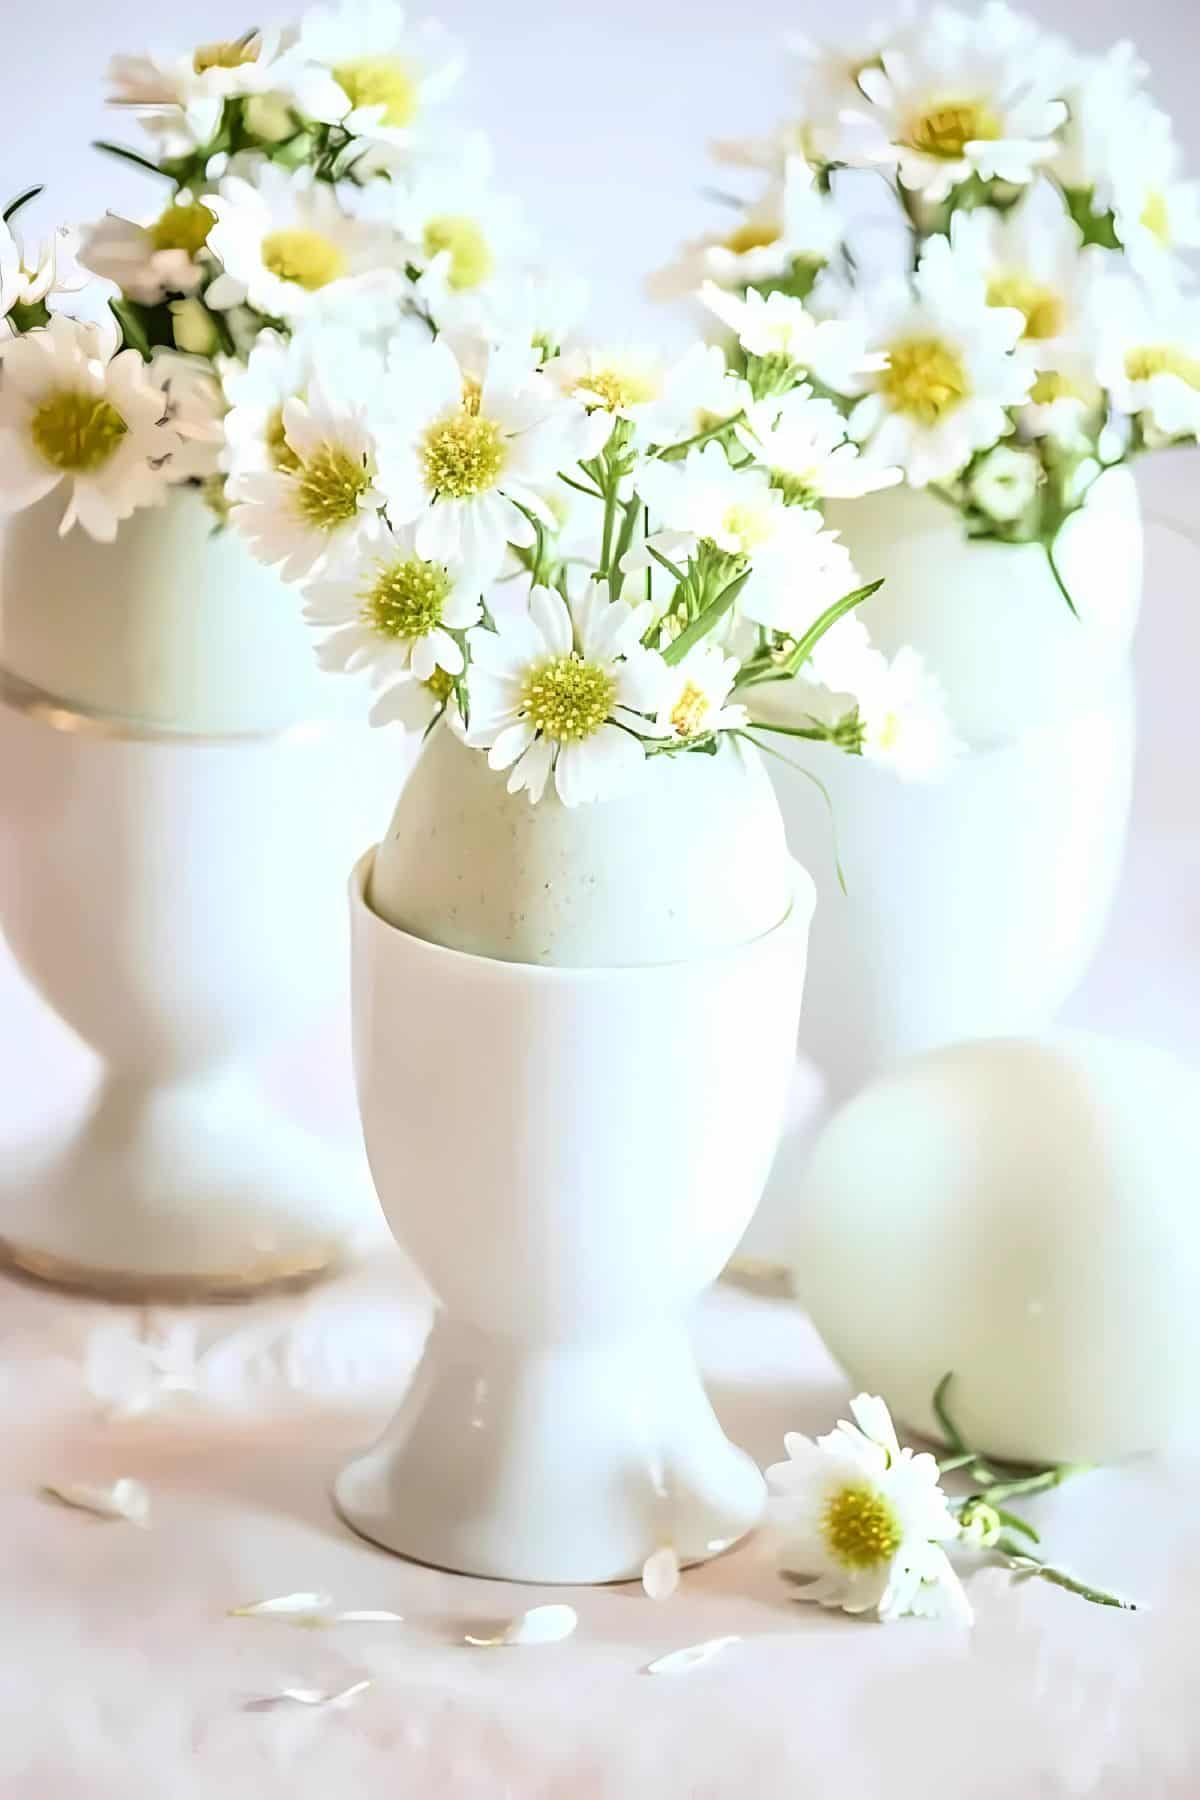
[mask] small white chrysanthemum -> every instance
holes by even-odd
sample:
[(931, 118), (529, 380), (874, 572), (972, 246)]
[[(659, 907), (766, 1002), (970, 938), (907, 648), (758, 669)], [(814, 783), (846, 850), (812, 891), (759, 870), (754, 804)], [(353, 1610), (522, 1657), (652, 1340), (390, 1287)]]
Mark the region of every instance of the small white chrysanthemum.
[(555, 356), (584, 315), (588, 299), (588, 283), (582, 278), (534, 265), (503, 269), (482, 296), (471, 328), (490, 343), (510, 343), (517, 346), (531, 345), (537, 352), (540, 362)]
[(1054, 156), (1068, 109), (1057, 96), (1062, 64), (1056, 45), (1033, 25), (994, 1), (974, 17), (940, 8), (904, 48), (884, 48), (879, 65), (863, 68), (856, 79), (863, 99), (847, 116), (843, 149), (851, 161), (894, 166), (903, 186), (936, 203), (973, 175), (1020, 185), (1029, 180), (1036, 166)]
[(279, 565), (284, 579), (294, 580), (363, 556), (382, 534), (381, 510), (385, 501), (379, 486), (376, 447), (365, 404), (332, 398), (316, 380), (310, 384), (308, 400), (288, 399), (282, 409), (282, 427), (288, 455), (272, 470), (246, 473), (230, 481), (231, 517), (258, 558), (269, 565)]
[(1050, 183), (1038, 180), (1019, 203), (1003, 213), (985, 207), (954, 214), (949, 243), (942, 237), (931, 237), (924, 252), (924, 266), (942, 263), (942, 279), (977, 282), (989, 306), (1019, 310), (1025, 322), (1016, 353), (1036, 369), (1053, 369), (1080, 350), (1095, 347), (1095, 288), (1112, 256), (1096, 247), (1081, 250), (1078, 228), (1068, 214), (1058, 191)]
[(120, 351), (117, 330), (53, 315), (46, 327), (27, 332), (0, 347), (0, 513), (24, 509), (65, 481), (70, 492), (60, 530), (64, 535), (77, 521), (97, 541), (112, 542), (119, 522), (139, 508), (162, 500), (166, 478), (163, 467), (179, 441), (163, 421), (164, 400), (136, 350)]
[(835, 41), (817, 40), (794, 33), (786, 46), (795, 62), (796, 85), (795, 116), (823, 162), (837, 160), (844, 113), (863, 107), (863, 92), (858, 80), (865, 69), (880, 68), (883, 51), (906, 51), (911, 42), (911, 4), (905, 4), (898, 17), (872, 21), (864, 27), (855, 27), (852, 37)]
[(28, 259), (22, 244), (6, 222), (0, 220), (0, 344), (13, 332), (8, 317), (16, 306), (35, 306), (46, 299), (56, 287), (58, 272), (58, 242), (53, 236), (39, 245), (31, 263)]
[(491, 767), (509, 771), (509, 792), (527, 791), (534, 802), (541, 798), (552, 771), (558, 796), (566, 807), (609, 797), (627, 788), (645, 762), (642, 735), (652, 731), (664, 677), (662, 658), (639, 643), (647, 621), (644, 611), (610, 599), (607, 583), (588, 581), (583, 597), (569, 605), (556, 591), (535, 585), (529, 593), (527, 610), (499, 615), (495, 632), (477, 627), (470, 635), (468, 744), (487, 751)]
[(1152, 287), (1128, 279), (1110, 282), (1104, 290), (1104, 330), (1096, 374), (1118, 413), (1139, 418), (1152, 441), (1160, 443), (1200, 435), (1200, 299), (1163, 285)]
[(740, 384), (730, 374), (718, 347), (695, 343), (680, 357), (668, 362), (658, 351), (634, 344), (570, 349), (548, 365), (548, 374), (562, 392), (586, 408), (592, 417), (591, 430), (585, 434), (584, 459), (603, 447), (616, 417), (628, 420), (633, 426), (633, 441), (643, 447), (666, 446), (689, 439), (739, 413), (746, 399)]
[(724, 730), (744, 728), (747, 718), (746, 708), (740, 704), (726, 704), (741, 665), (736, 657), (727, 656), (720, 646), (710, 641), (703, 641), (694, 645), (677, 664), (667, 669), (655, 723), (659, 736), (684, 741), (692, 740)]
[(481, 381), (470, 379), (443, 338), (396, 359), (382, 404), (388, 419), (380, 428), (380, 478), (392, 523), (414, 523), (419, 554), (432, 560), (469, 568), (481, 587), (497, 574), (509, 542), (530, 547), (536, 539), (529, 513), (554, 527), (543, 491), (555, 482), (558, 468), (574, 458), (566, 454), (568, 429), (579, 420), (579, 408), (563, 400), (553, 383), (519, 356), (492, 352)]
[(307, 622), (325, 633), (317, 653), (321, 667), (351, 672), (368, 668), (377, 684), (410, 676), (423, 683), (434, 680), (439, 671), (452, 678), (464, 672), (463, 651), (455, 636), (478, 623), (481, 613), (479, 589), (443, 563), (427, 561), (417, 553), (411, 526), (386, 534), (358, 564), (306, 588), (304, 614)]
[(199, 260), (216, 217), (206, 204), (182, 190), (157, 217), (142, 225), (111, 213), (84, 230), (79, 256), (82, 266), (115, 283), (126, 296), (142, 304), (156, 304), (168, 295), (192, 295), (204, 279), (204, 266)]
[(742, 447), (768, 472), (771, 482), (789, 504), (815, 505), (825, 498), (853, 499), (900, 482), (901, 470), (881, 468), (861, 458), (858, 445), (848, 440), (844, 416), (831, 401), (815, 397), (811, 388), (803, 384), (783, 396), (748, 404), (745, 420), (734, 428)]
[(692, 556), (701, 544), (748, 563), (748, 578), (738, 597), (738, 608), (745, 619), (797, 637), (830, 605), (858, 585), (849, 554), (833, 532), (824, 530), (821, 513), (813, 507), (789, 506), (764, 470), (732, 468), (723, 450), (715, 443), (692, 451), (681, 461), (647, 463), (639, 475), (639, 490), (655, 524), (663, 526), (621, 561), (627, 573), (638, 573), (654, 549), (676, 561)]
[(384, 376), (384, 359), (352, 331), (331, 324), (319, 323), (286, 337), (267, 329), (258, 335), (244, 364), (235, 358), (221, 358), (219, 365), (229, 408), (225, 422), (226, 452), (223, 464), (231, 476), (289, 467), (296, 460), (284, 434), (283, 410), (288, 399), (306, 400), (314, 382), (324, 392), (350, 398), (377, 394)]
[(1200, 246), (1200, 182), (1181, 179), (1181, 152), (1168, 117), (1146, 102), (1138, 107), (1125, 141), (1129, 149), (1112, 170), (1111, 187), (1115, 230), (1135, 270), (1152, 281), (1187, 272), (1179, 256)]
[(988, 448), (1012, 430), (1008, 409), (1026, 400), (1035, 372), (1012, 354), (1025, 326), (1025, 315), (1014, 307), (991, 306), (970, 284), (950, 278), (940, 257), (923, 266), (914, 280), (883, 282), (863, 296), (871, 342), (886, 357), (886, 367), (859, 385), (868, 389), (849, 416), (850, 435), (863, 444), (872, 461), (884, 466), (900, 466), (912, 487), (948, 479), (962, 469), (976, 451)]
[(943, 688), (917, 652), (905, 645), (890, 661), (878, 652), (861, 664), (853, 691), (863, 731), (862, 754), (866, 759), (882, 763), (904, 780), (930, 780), (943, 774), (957, 753), (959, 745), (948, 715)]
[(771, 1512), (784, 1533), (780, 1558), (784, 1570), (810, 1579), (799, 1597), (854, 1614), (874, 1613), (884, 1623), (912, 1613), (928, 1616), (944, 1614), (968, 1624), (972, 1610), (941, 1544), (955, 1540), (959, 1530), (939, 1483), (938, 1465), (931, 1455), (900, 1448), (887, 1407), (880, 1399), (861, 1394), (849, 1403), (854, 1423), (845, 1421), (815, 1442), (794, 1432), (784, 1439), (789, 1459), (768, 1469), (767, 1476), (777, 1494)]
[(398, 680), (384, 690), (373, 703), (368, 715), (370, 725), (376, 728), (398, 723), (405, 732), (423, 734), (440, 716), (459, 737), (463, 736), (462, 720), (456, 704), (453, 679), (444, 670), (436, 669), (428, 680), (419, 680), (411, 676)]
[(781, 172), (773, 174), (763, 195), (743, 213), (731, 231), (702, 239), (689, 245), (673, 277), (663, 285), (664, 294), (676, 287), (690, 293), (706, 278), (727, 289), (742, 289), (751, 284), (787, 278), (796, 264), (820, 266), (836, 254), (844, 225), (834, 200), (818, 188), (814, 170), (802, 154), (784, 155)]
[(116, 55), (109, 64), (110, 103), (137, 112), (166, 155), (185, 154), (215, 138), (226, 100), (279, 94), (308, 117), (329, 120), (337, 116), (324, 102), (328, 80), (288, 49), (281, 50), (279, 35), (252, 31), (235, 40), (209, 42), (185, 53)]
[(293, 322), (315, 315), (337, 318), (338, 322), (394, 311), (400, 287), (399, 250), (394, 234), (377, 225), (350, 216), (331, 183), (316, 180), (310, 168), (290, 172), (270, 162), (260, 169), (253, 184), (237, 175), (225, 176), (216, 195), (206, 196), (205, 205), (217, 216), (208, 236), (208, 247), (225, 270), (206, 292), (207, 304), (221, 310), (245, 302), (267, 316)]
[(342, 4), (311, 9), (302, 19), (295, 48), (295, 57), (328, 73), (340, 102), (331, 116), (353, 136), (370, 139), (398, 148), (408, 148), (429, 130), (429, 113), (452, 91), (461, 71), (460, 54), (441, 26), (432, 20), (412, 25), (396, 0), (342, 0)]
[(997, 446), (973, 465), (967, 485), (968, 494), (971, 504), (996, 524), (1012, 523), (1022, 518), (1034, 504), (1044, 477), (1041, 458), (1030, 451), (1001, 444)]
[(224, 445), (225, 396), (220, 382), (207, 359), (201, 359), (164, 348), (155, 349), (147, 372), (162, 396), (164, 418), (176, 440), (165, 474), (171, 483), (207, 479), (218, 474)]
[(1065, 190), (1091, 195), (1101, 213), (1114, 205), (1114, 178), (1142, 155), (1142, 127), (1149, 102), (1143, 88), (1148, 71), (1131, 44), (1125, 40), (1100, 57), (1073, 57), (1062, 92), (1068, 108), (1068, 119), (1060, 134), (1060, 147), (1046, 170)]
[(1095, 374), (1095, 360), (1091, 350), (1057, 357), (1055, 369), (1038, 371), (1028, 399), (1017, 413), (1017, 435), (1025, 440), (1050, 439), (1066, 448), (1085, 449), (1094, 444), (1104, 408), (1104, 396)]
[(817, 319), (799, 300), (776, 291), (765, 297), (752, 289), (743, 297), (728, 293), (709, 280), (700, 289), (700, 300), (736, 335), (741, 346), (753, 356), (782, 358), (836, 392), (852, 392), (860, 376), (883, 368), (883, 356), (868, 351), (861, 322), (850, 319)]

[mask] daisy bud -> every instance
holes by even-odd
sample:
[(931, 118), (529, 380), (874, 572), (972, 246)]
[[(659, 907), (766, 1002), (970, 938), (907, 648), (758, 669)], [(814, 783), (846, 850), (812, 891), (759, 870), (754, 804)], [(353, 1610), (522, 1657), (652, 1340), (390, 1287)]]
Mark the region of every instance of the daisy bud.
[(999, 445), (979, 461), (968, 482), (969, 495), (972, 502), (981, 512), (997, 523), (1012, 523), (1022, 517), (1034, 502), (1041, 479), (1041, 470), (1037, 457), (1027, 452)]
[(271, 144), (284, 142), (295, 134), (297, 127), (295, 116), (288, 102), (282, 95), (266, 93), (249, 95), (244, 104), (244, 120), (247, 131), (261, 142)]
[(218, 348), (219, 338), (212, 316), (201, 300), (193, 296), (170, 303), (173, 339), (178, 350), (204, 356), (210, 355)]
[(995, 1509), (979, 1499), (966, 1502), (959, 1515), (960, 1538), (964, 1544), (975, 1549), (990, 1549), (996, 1543), (1003, 1524)]

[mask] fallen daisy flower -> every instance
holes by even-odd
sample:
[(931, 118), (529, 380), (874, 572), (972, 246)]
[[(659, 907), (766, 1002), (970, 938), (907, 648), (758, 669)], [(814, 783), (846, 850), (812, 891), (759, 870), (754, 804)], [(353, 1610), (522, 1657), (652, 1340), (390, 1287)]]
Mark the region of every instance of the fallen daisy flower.
[(323, 1592), (305, 1592), (301, 1591), (233, 1608), (228, 1612), (230, 1617), (269, 1617), (282, 1618), (299, 1627), (317, 1629), (348, 1623), (403, 1623), (403, 1615), (388, 1610), (366, 1609), (336, 1610), (331, 1594)]
[(551, 1604), (533, 1608), (506, 1623), (494, 1635), (480, 1636), (467, 1633), (464, 1642), (474, 1647), (501, 1647), (544, 1644), (562, 1641), (574, 1634), (578, 1621), (574, 1608), (564, 1604)]
[(73, 1508), (111, 1519), (123, 1519), (143, 1527), (149, 1524), (150, 1497), (146, 1489), (139, 1481), (126, 1477), (107, 1485), (83, 1482), (58, 1484), (45, 1483), (41, 1490), (42, 1496)]
[(728, 1635), (703, 1641), (663, 1655), (645, 1666), (643, 1672), (652, 1675), (682, 1673), (711, 1660), (742, 1640), (739, 1635)]
[(261, 1712), (272, 1711), (292, 1705), (316, 1709), (340, 1710), (352, 1705), (371, 1685), (370, 1679), (363, 1679), (339, 1691), (330, 1692), (312, 1689), (286, 1688), (275, 1694), (260, 1697), (247, 1701), (242, 1710), (249, 1712)]
[(674, 1594), (678, 1588), (680, 1579), (680, 1567), (677, 1553), (672, 1545), (663, 1545), (647, 1558), (642, 1571), (642, 1586), (647, 1596), (653, 1600), (663, 1600)]

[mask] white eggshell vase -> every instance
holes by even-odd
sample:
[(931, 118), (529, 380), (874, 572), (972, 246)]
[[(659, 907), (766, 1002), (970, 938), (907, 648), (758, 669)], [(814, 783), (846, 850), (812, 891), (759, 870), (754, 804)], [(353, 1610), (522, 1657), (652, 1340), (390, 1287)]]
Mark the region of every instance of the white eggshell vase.
[(1075, 1031), (1045, 1037), (964, 1044), (914, 1058), (850, 1102), (825, 1129), (795, 1199), (791, 1260), (797, 1297), (856, 1386), (883, 1394), (910, 1428), (939, 1437), (930, 1399), (943, 1375), (952, 1371), (951, 1412), (969, 1442), (998, 1457), (1039, 1464), (1066, 1461), (1107, 1462), (1137, 1452), (1195, 1448), (1200, 1440), (1193, 1389), (1200, 1344), (1200, 1224), (1200, 1076), (1165, 1051)]
[[(687, 1342), (686, 1309), (718, 1273), (752, 1212), (767, 1171), (790, 1074), (813, 896), (810, 880), (787, 861), (777, 809), (758, 761), (731, 746), (718, 757), (655, 758), (637, 794), (569, 812), (550, 794), (535, 808), (442, 730), (418, 763), (385, 846), (360, 864), (352, 884), (355, 1057), (367, 1149), (389, 1225), (428, 1278), (441, 1304), (424, 1357), (399, 1413), (378, 1444), (341, 1473), (335, 1492), (342, 1515), (369, 1539), (416, 1559), (471, 1574), (541, 1582), (600, 1582), (635, 1577), (654, 1548), (670, 1542), (687, 1563), (717, 1554), (758, 1522), (765, 1493), (758, 1468), (722, 1434)], [(726, 826), (744, 855), (732, 867)]]
[(226, 1298), (311, 1279), (334, 1266), (373, 1215), (365, 1169), (357, 1156), (328, 1146), (282, 1117), (258, 1091), (252, 1056), (336, 1002), (343, 983), (343, 871), (379, 811), (381, 745), (335, 718), (291, 596), (226, 533), (218, 534), (198, 495), (181, 489), (161, 508), (134, 515), (111, 546), (58, 535), (55, 497), (8, 523), (0, 551), (0, 923), (24, 973), (102, 1060), (96, 1095), (85, 1116), (8, 1154), (0, 1184), (0, 1260), (31, 1276), (124, 1299)]

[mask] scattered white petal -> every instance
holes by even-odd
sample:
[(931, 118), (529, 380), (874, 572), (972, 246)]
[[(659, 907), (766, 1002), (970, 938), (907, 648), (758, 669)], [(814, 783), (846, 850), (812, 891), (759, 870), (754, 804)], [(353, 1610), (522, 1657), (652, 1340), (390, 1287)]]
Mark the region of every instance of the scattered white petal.
[(314, 1689), (286, 1688), (276, 1694), (264, 1696), (246, 1702), (243, 1710), (250, 1712), (270, 1711), (291, 1705), (313, 1708), (343, 1709), (353, 1704), (371, 1685), (370, 1679), (363, 1679), (339, 1691), (329, 1692)]
[(380, 1609), (355, 1609), (336, 1612), (330, 1615), (330, 1623), (355, 1623), (376, 1622), (403, 1623), (403, 1615), (392, 1611)]
[(109, 1485), (85, 1483), (44, 1484), (42, 1495), (77, 1509), (88, 1511), (101, 1517), (125, 1519), (140, 1526), (148, 1524), (150, 1503), (148, 1491), (141, 1483), (130, 1478), (121, 1478)]
[(742, 1641), (738, 1635), (729, 1635), (704, 1641), (664, 1655), (645, 1666), (644, 1672), (650, 1674), (672, 1674), (681, 1673), (712, 1659), (729, 1647)]
[(578, 1621), (574, 1608), (564, 1604), (552, 1604), (534, 1608), (511, 1620), (495, 1634), (486, 1637), (466, 1634), (464, 1642), (475, 1647), (502, 1647), (514, 1645), (531, 1645), (558, 1642), (570, 1637), (576, 1629)]
[(316, 1628), (348, 1623), (380, 1622), (403, 1623), (403, 1615), (389, 1610), (375, 1609), (336, 1610), (331, 1594), (322, 1591), (310, 1592), (301, 1591), (230, 1609), (229, 1617), (282, 1617), (299, 1626)]
[(667, 1599), (678, 1589), (680, 1577), (680, 1567), (677, 1554), (673, 1546), (667, 1545), (659, 1548), (647, 1558), (642, 1571), (642, 1585), (647, 1596), (653, 1600)]

